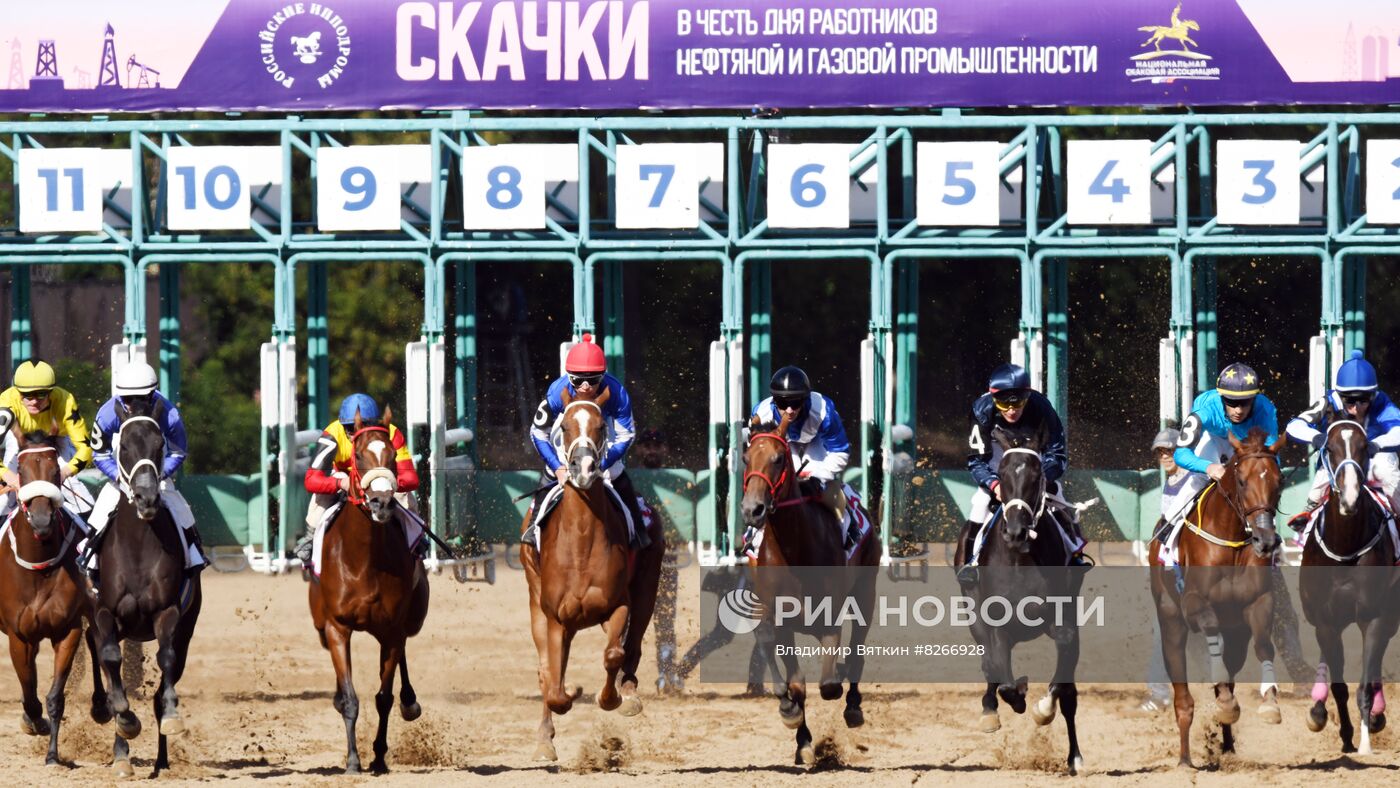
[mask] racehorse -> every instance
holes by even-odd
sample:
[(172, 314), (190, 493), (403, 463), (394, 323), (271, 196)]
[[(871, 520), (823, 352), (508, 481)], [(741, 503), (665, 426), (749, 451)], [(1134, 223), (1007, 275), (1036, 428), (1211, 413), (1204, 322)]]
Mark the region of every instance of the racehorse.
[[(1002, 506), (996, 518), (995, 533), (986, 540), (978, 563), (982, 568), (970, 593), (980, 609), (982, 599), (998, 597), (1008, 600), (1066, 598), (1078, 595), (1084, 578), (1083, 571), (1066, 569), (1072, 553), (1058, 533), (1061, 528), (1049, 508), (1041, 454), (1047, 435), (1009, 432), (998, 426), (992, 430), (992, 438), (1003, 450), (997, 473)], [(1012, 652), (1014, 645), (1048, 635), (1055, 642), (1057, 659), (1048, 694), (1031, 707), (1033, 720), (1041, 727), (1053, 722), (1057, 703), (1065, 718), (1069, 748), (1067, 763), (1071, 776), (1084, 766), (1076, 729), (1077, 687), (1074, 678), (1080, 651), (1078, 627), (1072, 622), (1063, 623), (1043, 605), (1025, 604), (1025, 615), (1000, 626), (992, 626), (979, 616), (970, 629), (975, 641), (985, 649), (981, 666), (988, 681), (982, 701), (981, 731), (989, 733), (999, 730), (998, 695), (1019, 715), (1027, 710), (1025, 677), (1013, 681)], [(954, 562), (960, 566), (971, 556), (963, 555)], [(1024, 603), (1018, 601), (1015, 606), (1019, 611)]]
[[(636, 671), (642, 657), (642, 640), (654, 612), (665, 545), (660, 529), (653, 525), (648, 548), (631, 552), (626, 521), (603, 481), (599, 462), (608, 433), (602, 409), (612, 393), (607, 388), (595, 397), (572, 396), (566, 388), (562, 395), (564, 406), (561, 422), (569, 478), (546, 527), (539, 529), (540, 545), (522, 544), (521, 556), (528, 580), (532, 636), (538, 652), (543, 715), (539, 728), (535, 760), (557, 760), (552, 715), (568, 713), (582, 689), (564, 682), (572, 640), (578, 631), (603, 624), (607, 639), (603, 656), (606, 679), (596, 699), (604, 711), (619, 709), (624, 716), (634, 716), (642, 710)], [(529, 524), (533, 509), (522, 524), (522, 534)]]
[(1189, 733), (1194, 716), (1194, 703), (1186, 679), (1186, 644), (1188, 631), (1204, 631), (1210, 656), (1217, 708), (1215, 718), (1222, 726), (1222, 752), (1234, 752), (1233, 724), (1240, 718), (1240, 708), (1234, 693), (1234, 677), (1243, 665), (1250, 638), (1264, 674), (1258, 712), (1264, 723), (1277, 724), (1282, 721), (1272, 676), (1273, 564), (1280, 541), (1274, 522), (1283, 481), (1276, 456), (1287, 440), (1286, 435), (1267, 446), (1265, 430), (1255, 427), (1242, 442), (1231, 433), (1228, 438), (1236, 453), (1224, 466), (1223, 476), (1203, 491), (1186, 518), (1178, 548), (1179, 572), (1163, 565), (1159, 539), (1154, 539), (1148, 549), (1153, 563), (1150, 581), (1159, 621), (1165, 666), (1174, 688), (1173, 703), (1180, 735), (1180, 765), (1190, 767)]
[(1386, 513), (1365, 486), (1370, 460), (1366, 428), (1336, 412), (1327, 429), (1322, 461), (1329, 475), (1330, 492), (1323, 514), (1304, 545), (1298, 592), (1305, 617), (1313, 625), (1323, 660), (1307, 727), (1316, 733), (1326, 727), (1326, 676), (1330, 676), (1338, 714), (1343, 752), (1353, 752), (1353, 728), (1347, 708), (1348, 693), (1343, 678), (1345, 655), (1340, 633), (1354, 623), (1362, 633), (1362, 670), (1356, 696), (1362, 730), (1360, 754), (1370, 754), (1369, 733), (1380, 731), (1386, 723), (1383, 712), (1371, 713), (1380, 688), (1381, 664), (1388, 644), (1400, 623), (1400, 611), (1394, 603), (1397, 591), (1394, 547), (1388, 534)]
[(380, 642), (379, 676), (380, 688), (374, 699), (379, 718), (370, 769), (378, 774), (386, 771), (388, 717), (392, 708), (395, 671), (401, 676), (400, 713), (405, 722), (417, 719), (422, 711), (409, 677), (405, 646), (407, 639), (420, 633), (428, 611), (429, 583), (423, 564), (413, 554), (399, 528), (393, 524), (396, 485), (395, 452), (388, 428), (392, 414), (386, 407), (381, 424), (366, 425), (356, 412), (348, 496), (324, 532), (318, 575), (310, 577), (308, 594), (311, 617), (321, 643), (330, 653), (337, 678), (333, 706), (344, 718), (347, 740), (346, 774), (359, 773), (361, 765), (355, 735), (359, 704), (352, 677), (350, 643), (353, 631), (368, 632)]
[(132, 403), (129, 414), (118, 408), (121, 423), (113, 445), (124, 493), (99, 541), (97, 550), (100, 572), (98, 596), (93, 604), (98, 652), (110, 686), (109, 702), (117, 724), (112, 767), (120, 776), (132, 775), (128, 741), (140, 734), (142, 725), (130, 708), (122, 678), (122, 640), (158, 641), (157, 662), (161, 670), (161, 681), (153, 699), (158, 728), (158, 752), (154, 770), (168, 769), (167, 737), (181, 734), (186, 730), (179, 711), (175, 686), (182, 675), (202, 600), (199, 575), (185, 573), (186, 547), (171, 512), (162, 505), (160, 470), (165, 457), (165, 440), (160, 424), (164, 417), (163, 402), (150, 403)]
[[(9, 636), (10, 651), (23, 695), (22, 730), (30, 735), (50, 735), (46, 764), (58, 765), (58, 739), (65, 706), (65, 685), (84, 629), (83, 622), (90, 614), (86, 582), (79, 574), (76, 558), (76, 543), (83, 535), (62, 508), (60, 460), (55, 440), (42, 432), (23, 436), (15, 426), (12, 431), (18, 442), (18, 501), (5, 529), (8, 539), (0, 539), (0, 630)], [(49, 717), (46, 721), (36, 691), (36, 659), (44, 640), (49, 640), (54, 650), (54, 676), (46, 701)], [(100, 724), (110, 720), (90, 629), (86, 637), (93, 669), (94, 687), (91, 715)]]
[[(818, 494), (806, 494), (801, 488), (786, 436), (792, 420), (786, 412), (778, 424), (763, 424), (756, 415), (750, 426), (741, 509), (746, 527), (762, 530), (754, 574), (754, 590), (770, 622), (777, 596), (832, 600), (836, 610), (842, 608), (842, 599), (853, 599), (861, 612), (860, 620), (853, 622), (845, 673), (850, 683), (843, 717), (848, 727), (860, 727), (864, 722), (859, 686), (865, 662), (859, 648), (864, 645), (875, 610), (876, 571), (883, 551), (871, 528), (848, 561), (844, 547), (846, 530)], [(841, 636), (841, 624), (803, 617), (775, 628), (775, 645), (782, 657), (787, 690), (779, 698), (780, 719), (788, 728), (796, 730), (796, 765), (811, 765), (815, 759), (812, 735), (806, 723), (806, 679), (792, 647), (796, 632), (816, 636), (823, 648), (819, 695), (825, 700), (839, 699), (843, 688), (834, 663)], [(793, 572), (790, 567), (845, 567), (847, 571)]]

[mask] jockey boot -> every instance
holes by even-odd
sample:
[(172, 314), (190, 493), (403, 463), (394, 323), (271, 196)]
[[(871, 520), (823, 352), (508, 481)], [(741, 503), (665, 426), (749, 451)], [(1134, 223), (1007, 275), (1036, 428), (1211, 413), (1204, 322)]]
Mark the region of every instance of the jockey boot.
[(529, 510), (530, 521), (520, 538), (520, 543), (536, 546), (538, 541), (538, 533), (539, 529), (535, 521), (546, 497), (558, 485), (554, 474), (546, 472), (542, 476)]
[(977, 567), (974, 565), (976, 556), (972, 554), (976, 534), (979, 524), (974, 521), (969, 520), (964, 523), (963, 528), (959, 536), (959, 551), (962, 555), (964, 563), (957, 571), (957, 579), (960, 586), (965, 592), (977, 583), (979, 575)]
[(184, 532), (190, 548), (186, 557), (187, 566), (186, 573), (192, 575), (198, 573), (210, 565), (208, 555), (203, 546), (201, 536), (196, 526), (192, 523)]
[[(1062, 521), (1066, 531), (1075, 542), (1088, 546), (1083, 536), (1078, 518), (1065, 513)], [(1094, 561), (1085, 555), (1082, 548), (1073, 552), (1068, 560), (1068, 566), (1075, 567), (1091, 567), (1095, 565)]]
[(1301, 540), (1301, 535), (1313, 513), (1321, 506), (1322, 500), (1314, 500), (1310, 495), (1303, 510), (1294, 515), (1288, 520), (1287, 525)]
[(312, 560), (314, 541), (314, 533), (308, 531), (299, 539), (294, 548), (294, 555), (301, 561), (303, 565), (309, 566)]
[[(832, 510), (839, 528), (846, 524), (848, 513), (848, 503), (844, 491), (844, 486), (840, 481), (832, 480), (824, 483), (821, 495), (823, 504)], [(843, 536), (843, 545), (847, 549), (854, 544), (856, 523), (855, 518), (851, 518), (848, 529)]]
[(639, 498), (628, 475), (625, 471), (612, 480), (612, 487), (619, 494), (633, 521), (634, 526), (629, 547), (634, 550), (643, 550), (651, 546), (651, 541), (646, 524), (639, 505)]

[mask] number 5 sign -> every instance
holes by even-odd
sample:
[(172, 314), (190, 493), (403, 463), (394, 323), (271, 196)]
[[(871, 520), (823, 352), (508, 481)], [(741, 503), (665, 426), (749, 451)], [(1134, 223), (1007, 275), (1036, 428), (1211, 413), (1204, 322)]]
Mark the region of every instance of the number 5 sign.
[(1299, 174), (1301, 143), (1295, 140), (1222, 140), (1217, 145), (1218, 177), (1217, 200), (1217, 218), (1221, 225), (1297, 225), (1300, 220), (1300, 178)]
[(850, 144), (773, 144), (768, 149), (767, 209), (769, 226), (773, 228), (846, 228), (850, 226)]
[(1003, 143), (992, 142), (953, 142), (949, 143), (919, 142), (917, 146), (917, 223), (923, 226), (997, 226), (1000, 220), (999, 197), (999, 155)]

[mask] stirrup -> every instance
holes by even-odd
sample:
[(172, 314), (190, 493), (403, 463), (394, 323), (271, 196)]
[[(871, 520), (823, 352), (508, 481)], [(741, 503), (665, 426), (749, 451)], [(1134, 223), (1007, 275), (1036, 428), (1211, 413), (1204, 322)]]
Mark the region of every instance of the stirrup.
[(294, 555), (304, 564), (310, 564), (313, 554), (314, 536), (308, 535), (298, 541), (294, 548)]
[(520, 538), (520, 543), (529, 545), (535, 547), (537, 540), (538, 526), (533, 523), (531, 523), (522, 534)]
[(978, 581), (979, 577), (978, 567), (968, 564), (966, 564), (957, 570), (956, 577), (959, 585), (965, 588), (975, 585)]
[(1096, 566), (1095, 561), (1081, 551), (1071, 554), (1068, 565), (1072, 567), (1091, 567)]

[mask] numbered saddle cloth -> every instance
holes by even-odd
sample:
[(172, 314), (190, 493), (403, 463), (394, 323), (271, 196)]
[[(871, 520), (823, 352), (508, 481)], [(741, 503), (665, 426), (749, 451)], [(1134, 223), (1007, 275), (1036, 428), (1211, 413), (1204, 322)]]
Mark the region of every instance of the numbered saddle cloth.
[[(320, 521), (317, 526), (313, 539), (312, 562), (311, 569), (318, 578), (321, 573), (322, 552), (325, 535), (338, 513), (348, 503), (342, 495), (336, 501), (326, 508)], [(425, 522), (420, 515), (396, 503), (393, 510), (394, 514), (393, 520), (402, 527), (407, 545), (410, 551), (414, 551), (421, 540), (426, 539)]]
[[(533, 503), (527, 513), (533, 528), (533, 541), (536, 551), (540, 551), (542, 538), (541, 533), (548, 516), (557, 506), (563, 495), (564, 485), (555, 484), (546, 494), (536, 512)], [(622, 515), (626, 524), (629, 538), (629, 544), (637, 544), (637, 526), (634, 522), (628, 507), (624, 503), (620, 495), (612, 486), (609, 479), (605, 478), (603, 482), (615, 506)], [(638, 504), (646, 521), (643, 526), (650, 530), (652, 522), (651, 509), (638, 496)]]

